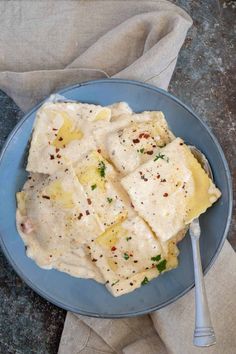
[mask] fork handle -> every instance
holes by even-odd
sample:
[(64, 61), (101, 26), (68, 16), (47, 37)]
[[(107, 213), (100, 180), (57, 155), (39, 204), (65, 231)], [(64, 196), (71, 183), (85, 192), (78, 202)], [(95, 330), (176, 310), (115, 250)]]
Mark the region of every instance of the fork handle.
[(199, 237), (191, 236), (192, 247), (193, 253), (194, 271), (195, 279), (195, 327), (193, 339), (193, 343), (195, 346), (204, 347), (210, 346), (216, 343), (215, 335), (213, 327), (211, 321), (210, 315), (203, 276), (201, 260), (199, 242)]

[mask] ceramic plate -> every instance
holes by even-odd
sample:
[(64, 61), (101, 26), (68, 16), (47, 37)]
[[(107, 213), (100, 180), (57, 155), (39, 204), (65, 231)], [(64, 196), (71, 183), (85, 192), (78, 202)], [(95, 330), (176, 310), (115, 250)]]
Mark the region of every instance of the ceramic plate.
[[(188, 235), (180, 244), (179, 268), (168, 272), (132, 293), (115, 298), (101, 285), (92, 280), (87, 280), (76, 278), (55, 270), (42, 270), (30, 259), (26, 256), (24, 244), (17, 232), (15, 224), (15, 214), (16, 208), (15, 193), (21, 189), (26, 178), (25, 165), (28, 147), (36, 112), (42, 103), (25, 116), (19, 123), (9, 137), (3, 149), (0, 161), (0, 239), (3, 251), (19, 276), (33, 289), (44, 298), (62, 308), (85, 315), (91, 316), (113, 318), (140, 315), (159, 309), (174, 301), (190, 290), (194, 284), (193, 264), (190, 240)], [(203, 121), (199, 118), (186, 106), (170, 94), (153, 86), (133, 81), (114, 79), (106, 79), (83, 83), (61, 90), (59, 93), (67, 98), (84, 102), (107, 105), (120, 101), (126, 101), (135, 112), (147, 110), (159, 110), (163, 111), (170, 127), (174, 134), (183, 138), (186, 142), (196, 146), (207, 156), (212, 168), (216, 185), (220, 188), (222, 195), (219, 201), (200, 218), (202, 233), (200, 241), (203, 268), (205, 273), (210, 268), (219, 253), (227, 234), (229, 226), (232, 206), (232, 198), (230, 174), (223, 152), (216, 139)]]

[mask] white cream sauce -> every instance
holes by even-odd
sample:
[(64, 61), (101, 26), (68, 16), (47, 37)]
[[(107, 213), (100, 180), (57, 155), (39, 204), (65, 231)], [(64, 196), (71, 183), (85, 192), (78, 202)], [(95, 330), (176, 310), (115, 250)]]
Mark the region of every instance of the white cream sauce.
[[(164, 271), (175, 268), (178, 264), (176, 243), (183, 238), (187, 230), (185, 217), (188, 211), (185, 193), (192, 195), (196, 188), (204, 192), (208, 190), (209, 196), (203, 200), (200, 208), (189, 202), (192, 212), (189, 219), (197, 213), (204, 212), (221, 194), (204, 175), (204, 188), (196, 187), (193, 176), (195, 172), (198, 180), (201, 176), (195, 162), (188, 163), (178, 146), (184, 144), (180, 138), (170, 143), (174, 138), (161, 112), (144, 112), (136, 115), (126, 103), (122, 102), (106, 107), (77, 103), (47, 103), (38, 112), (31, 144), (27, 168), (31, 173), (30, 178), (25, 184), (21, 193), (17, 194), (18, 207), (16, 215), (17, 229), (26, 246), (28, 256), (34, 260), (40, 267), (47, 269), (57, 269), (76, 277), (89, 278), (105, 284), (114, 297), (134, 290)], [(164, 260), (165, 266), (161, 271), (156, 265)], [(153, 257), (159, 260), (153, 262)]]

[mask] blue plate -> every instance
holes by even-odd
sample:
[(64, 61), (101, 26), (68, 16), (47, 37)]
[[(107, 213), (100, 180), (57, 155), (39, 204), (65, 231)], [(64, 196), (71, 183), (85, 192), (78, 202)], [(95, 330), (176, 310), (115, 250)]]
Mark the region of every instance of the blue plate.
[[(41, 103), (25, 116), (19, 123), (9, 137), (3, 149), (0, 161), (0, 222), (1, 246), (6, 256), (20, 277), (33, 289), (44, 298), (64, 309), (90, 316), (113, 318), (140, 315), (159, 309), (174, 301), (189, 291), (194, 285), (193, 265), (190, 238), (186, 237), (180, 244), (179, 268), (163, 275), (137, 290), (129, 294), (115, 298), (101, 285), (92, 280), (85, 280), (76, 278), (55, 270), (42, 270), (30, 259), (26, 256), (23, 242), (17, 232), (15, 224), (15, 214), (16, 208), (15, 193), (21, 189), (26, 178), (25, 164), (29, 142), (36, 112), (42, 103)], [(215, 183), (220, 188), (222, 195), (219, 201), (200, 218), (202, 232), (200, 244), (203, 268), (205, 272), (210, 268), (219, 253), (227, 234), (231, 217), (232, 199), (231, 181), (228, 166), (221, 148), (209, 129), (193, 112), (177, 99), (168, 93), (153, 86), (133, 81), (114, 79), (91, 81), (67, 88), (59, 92), (67, 98), (84, 102), (106, 105), (125, 100), (135, 112), (147, 110), (159, 110), (163, 111), (171, 129), (174, 133), (201, 150), (207, 157), (213, 169)]]

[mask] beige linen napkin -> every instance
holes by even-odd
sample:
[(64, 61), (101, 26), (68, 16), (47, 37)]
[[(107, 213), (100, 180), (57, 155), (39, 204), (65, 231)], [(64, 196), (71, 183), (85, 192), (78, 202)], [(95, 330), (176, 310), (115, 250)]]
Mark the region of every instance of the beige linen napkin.
[[(122, 78), (141, 80), (167, 89), (179, 52), (192, 21), (190, 17), (181, 9), (166, 1), (116, 1), (22, 1), (0, 2), (0, 88), (13, 98), (22, 110), (27, 110), (43, 98), (61, 87), (87, 80), (112, 76)], [(194, 324), (194, 300), (192, 291), (175, 303), (149, 316), (118, 320), (95, 319), (68, 313), (63, 332), (58, 354), (96, 354), (100, 353), (149, 354), (190, 354), (206, 352), (208, 354), (235, 354), (236, 342), (235, 300), (236, 286), (235, 272), (236, 266), (236, 256), (227, 241), (217, 261), (206, 277), (209, 301), (218, 342), (216, 346), (205, 350), (197, 349), (192, 346), (192, 335)]]
[(186, 33), (192, 22), (191, 18), (181, 9), (166, 1), (134, 1), (22, 1), (0, 2), (0, 88), (13, 98), (16, 103), (22, 110), (26, 111), (46, 96), (61, 87), (87, 80), (111, 76), (145, 81), (167, 89), (173, 71), (175, 66), (178, 53), (184, 41)]

